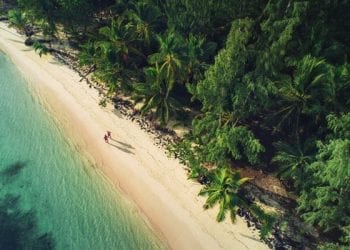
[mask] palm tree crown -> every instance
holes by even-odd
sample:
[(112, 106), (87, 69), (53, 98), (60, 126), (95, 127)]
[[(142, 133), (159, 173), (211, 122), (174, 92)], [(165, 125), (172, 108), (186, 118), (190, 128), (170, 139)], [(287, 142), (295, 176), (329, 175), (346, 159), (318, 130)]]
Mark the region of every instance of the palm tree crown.
[(234, 222), (236, 214), (237, 206), (245, 204), (244, 202), (237, 193), (240, 186), (244, 183), (250, 179), (248, 178), (240, 178), (239, 172), (232, 172), (229, 168), (225, 167), (226, 168), (220, 168), (216, 170), (213, 175), (211, 184), (205, 187), (200, 191), (199, 195), (209, 195), (204, 206), (205, 209), (212, 208), (215, 204), (219, 203), (219, 211), (217, 215), (217, 221), (222, 221), (225, 219), (226, 211), (230, 211), (231, 222)]

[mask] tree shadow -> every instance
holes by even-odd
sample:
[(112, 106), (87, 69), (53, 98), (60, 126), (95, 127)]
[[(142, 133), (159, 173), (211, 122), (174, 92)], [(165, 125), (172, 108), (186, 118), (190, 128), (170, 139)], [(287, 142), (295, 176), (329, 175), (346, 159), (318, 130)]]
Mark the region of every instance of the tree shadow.
[(119, 118), (123, 118), (123, 115), (119, 112), (121, 111), (119, 111), (115, 109), (114, 108), (112, 112)]
[[(40, 232), (38, 225), (37, 218), (33, 209), (27, 210), (23, 210), (20, 205), (20, 196), (8, 193), (6, 193), (0, 196), (0, 249), (12, 250), (23, 249), (49, 250), (54, 248), (54, 242), (52, 234), (47, 232), (45, 233)], [(18, 161), (7, 166), (2, 170), (0, 172), (0, 176), (5, 183), (13, 180), (18, 177), (21, 172), (28, 163), (22, 161)]]
[(63, 63), (58, 60), (53, 59), (53, 60), (50, 61), (50, 64), (57, 65), (65, 65)]
[(26, 52), (33, 51), (33, 49), (31, 48), (27, 49), (21, 49), (21, 51)]
[(249, 236), (245, 234), (240, 233), (240, 235), (241, 235), (246, 238), (259, 242), (263, 242), (262, 241), (253, 237)]
[(0, 171), (0, 177), (2, 177), (9, 181), (16, 177), (24, 168), (29, 163), (21, 161), (18, 161), (16, 162), (5, 167), (6, 168)]
[(12, 39), (7, 39), (7, 40), (17, 43), (24, 44), (24, 41)]
[(46, 250), (54, 248), (54, 242), (53, 237), (51, 233), (39, 233), (39, 230), (36, 216), (32, 210), (28, 211), (22, 211), (19, 205), (20, 196), (16, 196), (7, 194), (5, 197), (0, 199), (0, 249), (31, 249)]

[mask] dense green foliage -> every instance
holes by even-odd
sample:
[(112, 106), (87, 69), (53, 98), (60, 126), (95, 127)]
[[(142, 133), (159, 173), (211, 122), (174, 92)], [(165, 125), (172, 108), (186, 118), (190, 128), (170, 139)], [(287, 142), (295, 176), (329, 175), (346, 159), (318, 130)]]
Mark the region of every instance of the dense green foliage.
[[(287, 0), (225, 0), (221, 1), (187, 0), (172, 1), (160, 0), (109, 1), (19, 0), (19, 5), (24, 12), (11, 12), (10, 17), (18, 28), (24, 25), (24, 17), (42, 28), (45, 34), (53, 36), (60, 30), (66, 32), (69, 38), (80, 41), (80, 63), (94, 69), (94, 77), (107, 87), (111, 95), (122, 93), (142, 102), (142, 113), (156, 117), (162, 126), (166, 126), (171, 119), (180, 119), (188, 109), (194, 115), (190, 131), (173, 150), (182, 161), (188, 165), (190, 178), (207, 177), (210, 181), (200, 193), (208, 195), (207, 208), (219, 204), (218, 220), (223, 220), (226, 211), (235, 212), (236, 205), (244, 206), (245, 201), (236, 194), (243, 181), (236, 172), (222, 167), (237, 162), (250, 164), (254, 167), (275, 172), (298, 197), (298, 212), (305, 221), (315, 226), (330, 237), (336, 244), (345, 245), (350, 243), (350, 69), (349, 63), (350, 49), (350, 2), (346, 0), (293, 1)], [(264, 221), (273, 221), (253, 204), (248, 208)], [(208, 170), (206, 166), (214, 166), (217, 170)]]
[(233, 173), (232, 174), (228, 168), (220, 168), (215, 171), (213, 175), (213, 179), (212, 184), (207, 186), (202, 189), (199, 195), (204, 195), (209, 194), (204, 207), (207, 208), (213, 207), (217, 203), (219, 203), (219, 212), (217, 216), (217, 221), (223, 221), (225, 217), (226, 210), (230, 210), (230, 217), (233, 223), (235, 220), (237, 207), (240, 206), (245, 205), (241, 197), (239, 197), (237, 193), (241, 185), (249, 179), (247, 178), (241, 178), (237, 172)]
[(327, 232), (332, 232), (342, 236), (342, 241), (349, 245), (350, 243), (350, 217), (348, 216), (350, 212), (349, 200), (350, 196), (350, 170), (349, 166), (350, 162), (350, 113), (337, 117), (333, 115), (328, 116), (328, 125), (332, 132), (325, 141), (318, 141), (318, 150), (315, 161), (307, 165), (306, 169), (306, 173), (313, 177), (305, 183), (299, 199), (299, 210), (303, 213), (303, 217), (309, 222), (318, 226)]

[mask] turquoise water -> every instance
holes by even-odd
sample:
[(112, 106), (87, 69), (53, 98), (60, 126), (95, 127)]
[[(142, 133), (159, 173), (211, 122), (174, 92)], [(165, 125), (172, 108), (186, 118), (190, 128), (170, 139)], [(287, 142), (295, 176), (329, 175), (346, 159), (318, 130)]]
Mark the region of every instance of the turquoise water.
[(131, 204), (126, 201), (103, 177), (90, 163), (81, 156), (72, 142), (68, 140), (52, 117), (47, 113), (37, 97), (33, 96), (26, 83), (10, 61), (0, 51), (0, 249), (95, 249), (164, 249), (165, 247), (156, 237)]

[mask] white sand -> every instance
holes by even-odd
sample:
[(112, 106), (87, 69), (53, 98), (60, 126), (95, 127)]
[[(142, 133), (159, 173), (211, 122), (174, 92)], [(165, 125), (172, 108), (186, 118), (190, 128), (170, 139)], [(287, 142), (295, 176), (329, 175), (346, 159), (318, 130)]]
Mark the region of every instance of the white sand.
[[(18, 35), (14, 30), (7, 28), (5, 23), (0, 23), (0, 47), (12, 60), (28, 81), (31, 87), (44, 102), (45, 106), (53, 113), (59, 122), (67, 130), (68, 136), (72, 138), (79, 149), (89, 157), (111, 182), (136, 204), (142, 214), (150, 223), (157, 234), (173, 249), (267, 249), (267, 246), (258, 239), (257, 232), (252, 232), (241, 218), (237, 217), (237, 221), (234, 225), (228, 219), (220, 224), (215, 221), (217, 209), (203, 210), (204, 198), (197, 195), (202, 186), (187, 179), (184, 167), (177, 160), (167, 157), (164, 150), (155, 146), (152, 138), (135, 124), (125, 119), (113, 109), (112, 105), (102, 109), (98, 104), (99, 98), (96, 90), (79, 81), (80, 77), (73, 71), (50, 56), (39, 57), (32, 49), (24, 46), (23, 42), (24, 38)], [(106, 130), (111, 130), (113, 139), (109, 145), (104, 142), (103, 137)]]

